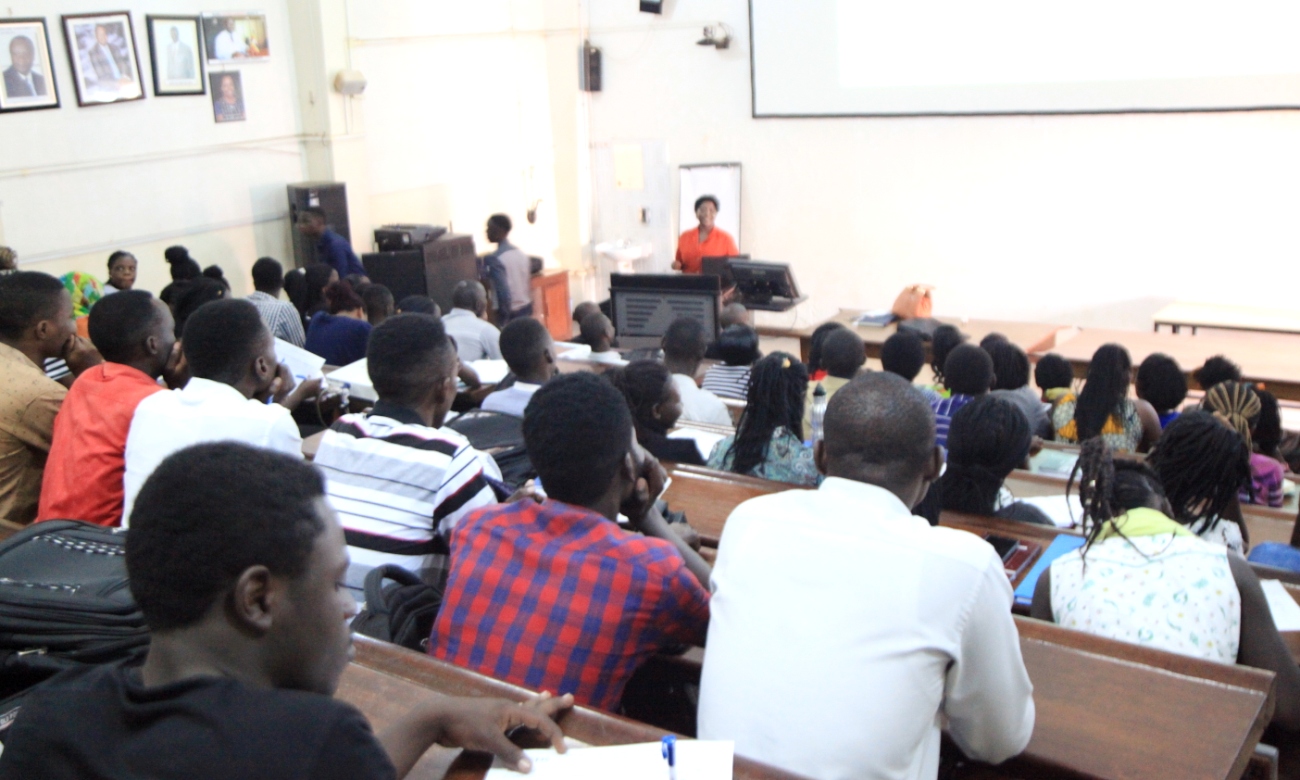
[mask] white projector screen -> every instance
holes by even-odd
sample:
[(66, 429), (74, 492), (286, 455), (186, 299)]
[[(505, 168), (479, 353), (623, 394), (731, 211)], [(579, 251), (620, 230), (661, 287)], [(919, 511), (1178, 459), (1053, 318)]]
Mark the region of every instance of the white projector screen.
[(1289, 0), (1096, 0), (1090, 2), (1039, 0), (749, 0), (754, 117), (1246, 110), (1300, 107), (1300, 2)]

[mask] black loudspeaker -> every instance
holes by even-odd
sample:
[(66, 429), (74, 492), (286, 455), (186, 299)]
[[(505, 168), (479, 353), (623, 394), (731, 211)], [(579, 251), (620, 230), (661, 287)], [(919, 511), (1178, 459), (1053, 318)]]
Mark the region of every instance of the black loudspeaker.
[(580, 53), (580, 90), (590, 92), (600, 92), (602, 88), (601, 69), (601, 50), (593, 45), (588, 41), (583, 44)]
[(452, 292), (460, 280), (476, 280), (478, 276), (478, 263), (472, 236), (445, 234), (437, 239), (408, 250), (364, 254), (361, 259), (371, 281), (388, 287), (397, 302), (410, 295), (428, 295), (446, 312), (452, 308)]
[(295, 265), (300, 268), (317, 261), (315, 242), (304, 237), (297, 229), (296, 225), (301, 211), (307, 208), (319, 208), (325, 211), (327, 226), (345, 239), (350, 241), (350, 230), (347, 206), (346, 185), (341, 183), (323, 182), (305, 182), (288, 185), (289, 216)]
[(658, 14), (662, 14), (663, 0), (640, 0), (640, 11), (642, 12)]

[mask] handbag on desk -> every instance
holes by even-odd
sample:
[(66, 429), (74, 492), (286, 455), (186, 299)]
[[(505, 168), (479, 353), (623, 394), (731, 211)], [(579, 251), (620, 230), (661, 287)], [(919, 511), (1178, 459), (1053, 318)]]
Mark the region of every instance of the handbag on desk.
[(893, 314), (902, 320), (928, 318), (932, 316), (932, 303), (931, 292), (934, 288), (928, 285), (916, 284), (906, 288), (898, 295), (891, 310)]

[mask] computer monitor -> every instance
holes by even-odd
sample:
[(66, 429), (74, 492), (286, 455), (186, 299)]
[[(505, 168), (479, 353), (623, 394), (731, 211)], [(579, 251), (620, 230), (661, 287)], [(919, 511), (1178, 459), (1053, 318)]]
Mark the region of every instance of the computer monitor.
[(737, 288), (743, 298), (742, 303), (752, 308), (762, 308), (766, 306), (775, 306), (779, 307), (796, 302), (800, 296), (788, 264), (747, 261), (730, 261), (731, 273)]
[(699, 275), (634, 275), (612, 274), (610, 288), (612, 317), (621, 348), (658, 347), (669, 326), (679, 318), (695, 319), (703, 325), (710, 339), (717, 339), (720, 291), (718, 277)]
[(702, 257), (702, 267), (701, 274), (708, 276), (718, 276), (721, 281), (721, 288), (724, 292), (735, 286), (735, 280), (732, 274), (730, 265), (734, 261), (748, 261), (751, 257), (747, 254), (731, 256), (708, 256)]

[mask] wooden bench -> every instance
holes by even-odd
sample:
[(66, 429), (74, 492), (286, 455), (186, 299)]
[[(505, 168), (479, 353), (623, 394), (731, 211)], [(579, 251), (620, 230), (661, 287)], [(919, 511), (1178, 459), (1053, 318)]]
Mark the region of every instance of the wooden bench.
[(1190, 327), (1194, 336), (1200, 328), (1268, 333), (1300, 334), (1300, 312), (1275, 309), (1263, 309), (1251, 306), (1239, 306), (1186, 302), (1174, 302), (1160, 309), (1153, 317), (1154, 331), (1159, 332), (1162, 325), (1168, 325), (1174, 333), (1179, 333), (1182, 327)]

